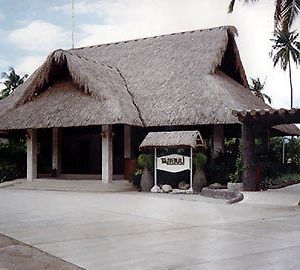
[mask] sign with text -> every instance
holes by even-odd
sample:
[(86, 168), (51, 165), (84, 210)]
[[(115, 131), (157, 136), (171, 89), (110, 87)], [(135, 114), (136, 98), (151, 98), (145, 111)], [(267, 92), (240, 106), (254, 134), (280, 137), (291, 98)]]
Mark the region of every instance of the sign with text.
[(165, 156), (159, 157), (157, 157), (157, 169), (161, 170), (176, 173), (174, 172), (179, 172), (190, 169), (190, 157), (182, 155), (174, 154)]

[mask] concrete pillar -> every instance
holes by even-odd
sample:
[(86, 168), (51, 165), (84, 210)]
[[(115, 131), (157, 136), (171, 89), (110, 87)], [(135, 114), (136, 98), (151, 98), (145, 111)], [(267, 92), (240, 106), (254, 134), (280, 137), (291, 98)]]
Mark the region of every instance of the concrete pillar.
[(214, 125), (213, 128), (213, 147), (212, 154), (213, 158), (217, 158), (220, 152), (224, 152), (224, 129), (223, 125)]
[(131, 126), (127, 125), (124, 125), (124, 158), (131, 158)]
[(55, 169), (56, 173), (56, 176), (59, 176), (61, 173), (61, 128), (53, 128), (52, 131), (52, 168), (53, 172)]
[(113, 152), (112, 131), (112, 126), (110, 125), (102, 125), (102, 181), (103, 183), (107, 183), (112, 182), (113, 174)]
[(37, 178), (37, 133), (36, 129), (27, 129), (27, 180), (30, 181), (31, 181)]
[(256, 170), (255, 161), (255, 139), (253, 127), (251, 127), (243, 123), (242, 126), (242, 152), (241, 150), (243, 164), (244, 168), (243, 172), (243, 176), (244, 190), (247, 191), (255, 191), (256, 189), (256, 173), (255, 168)]

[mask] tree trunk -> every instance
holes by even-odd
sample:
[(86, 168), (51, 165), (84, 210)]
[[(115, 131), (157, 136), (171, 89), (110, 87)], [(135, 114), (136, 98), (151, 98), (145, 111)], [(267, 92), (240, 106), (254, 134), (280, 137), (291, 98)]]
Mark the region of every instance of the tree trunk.
[(293, 107), (293, 92), (292, 79), (291, 70), (291, 66), (290, 61), (288, 61), (289, 67), (289, 77), (290, 83), (291, 97), (291, 110)]

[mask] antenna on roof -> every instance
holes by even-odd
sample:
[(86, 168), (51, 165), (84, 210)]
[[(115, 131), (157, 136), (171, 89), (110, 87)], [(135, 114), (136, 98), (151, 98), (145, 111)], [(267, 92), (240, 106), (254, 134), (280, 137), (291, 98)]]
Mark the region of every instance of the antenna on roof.
[(72, 49), (74, 49), (74, 8), (75, 10), (74, 5), (74, 0), (72, 0)]

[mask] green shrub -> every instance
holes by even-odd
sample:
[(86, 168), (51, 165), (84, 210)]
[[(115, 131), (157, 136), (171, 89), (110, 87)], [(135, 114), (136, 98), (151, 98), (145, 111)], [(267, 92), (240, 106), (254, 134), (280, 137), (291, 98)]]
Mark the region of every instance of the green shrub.
[(139, 169), (140, 168), (147, 168), (151, 170), (152, 170), (153, 166), (153, 155), (149, 154), (140, 154), (137, 161)]
[(197, 168), (195, 169), (204, 169), (204, 167), (206, 164), (208, 159), (206, 155), (202, 153), (197, 153), (193, 158), (193, 162), (195, 167)]
[(26, 148), (24, 140), (11, 140), (9, 144), (1, 144), (0, 142), (0, 180), (1, 182), (23, 177), (26, 175)]

